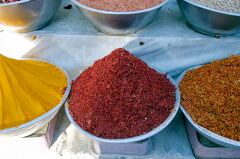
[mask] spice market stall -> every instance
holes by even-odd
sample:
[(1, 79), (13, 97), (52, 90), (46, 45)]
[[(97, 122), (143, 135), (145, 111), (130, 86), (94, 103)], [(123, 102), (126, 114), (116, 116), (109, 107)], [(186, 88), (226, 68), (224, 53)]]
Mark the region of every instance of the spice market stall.
[[(187, 26), (176, 1), (170, 0), (154, 18), (153, 22), (138, 32), (131, 35), (119, 36), (112, 36), (104, 34), (95, 29), (83, 15), (79, 14), (75, 4), (65, 0), (49, 25), (41, 29), (28, 33), (15, 34), (4, 31), (0, 34), (0, 52), (4, 55), (15, 58), (30, 58), (46, 60), (64, 69), (71, 80), (78, 79), (73, 84), (72, 93), (68, 101), (70, 108), (66, 104), (68, 118), (63, 108), (59, 111), (51, 148), (47, 148), (38, 137), (28, 137), (24, 139), (8, 139), (1, 137), (4, 145), (2, 154), (6, 154), (12, 158), (24, 154), (24, 158), (40, 157), (51, 158), (61, 157), (66, 158), (163, 158), (179, 158), (210, 157), (197, 152), (191, 144), (197, 141), (189, 140), (190, 132), (196, 133), (189, 124), (185, 122), (184, 116), (180, 110), (172, 118), (161, 130), (153, 133), (149, 130), (165, 122), (155, 120), (160, 115), (154, 114), (154, 110), (163, 109), (163, 107), (155, 108), (158, 101), (166, 109), (166, 119), (169, 113), (167, 108), (174, 100), (170, 98), (159, 98), (153, 94), (135, 94), (143, 97), (140, 102), (147, 101), (153, 112), (149, 117), (146, 111), (131, 112), (131, 104), (128, 111), (124, 111), (123, 105), (140, 101), (130, 97), (132, 91), (151, 90), (156, 93), (161, 89), (154, 90), (162, 84), (157, 82), (160, 77), (163, 82), (163, 76), (159, 77), (147, 67), (142, 62), (128, 63), (127, 59), (139, 58), (149, 66), (161, 73), (167, 73), (176, 80), (180, 74), (189, 68), (205, 64), (240, 53), (240, 34), (236, 32), (233, 36), (217, 38), (198, 33)], [(221, 147), (210, 141), (205, 137), (198, 135), (203, 147), (202, 152), (210, 154), (212, 158), (216, 157), (215, 150), (225, 153), (225, 158), (237, 157), (239, 150)], [(114, 139), (118, 135), (130, 138), (146, 131), (152, 134), (151, 140), (146, 140), (129, 144), (123, 143), (113, 146), (109, 144), (102, 144), (92, 142), (91, 138), (97, 141), (110, 141), (114, 145), (115, 140), (111, 140), (111, 134)], [(237, 124), (225, 123), (235, 127), (233, 132), (225, 131), (220, 127), (210, 127), (214, 125), (205, 125), (211, 120), (211, 116), (202, 116), (198, 124), (202, 122), (204, 127), (216, 133), (218, 132), (217, 128), (221, 129), (221, 135), (236, 140), (239, 136)], [(231, 89), (233, 97), (230, 103), (237, 103), (238, 73), (229, 76), (226, 82), (235, 79)], [(183, 108), (191, 114), (191, 106), (188, 106), (188, 97), (192, 95), (190, 91), (185, 91), (188, 83), (179, 87), (183, 93), (184, 103), (181, 103)], [(128, 126), (134, 129), (125, 132), (125, 122), (113, 129), (111, 118), (116, 123), (123, 118), (123, 112), (128, 112)], [(110, 53), (117, 48), (124, 48), (134, 55), (134, 57), (125, 53), (120, 57), (116, 56), (124, 50), (118, 50), (118, 54)], [(227, 67), (227, 71), (238, 72), (239, 67), (238, 60), (233, 58), (231, 64), (234, 71)], [(125, 95), (118, 106), (118, 110), (114, 111), (114, 98), (121, 97), (121, 91)], [(212, 98), (205, 102), (213, 102), (214, 108), (220, 111), (214, 101), (218, 99), (220, 104), (224, 100), (222, 96)], [(88, 113), (82, 104), (93, 106), (95, 111)], [(116, 113), (111, 114), (107, 109), (100, 110), (105, 103), (110, 103), (107, 107)], [(78, 99), (73, 97), (75, 92), (83, 99), (75, 104), (70, 104)], [(236, 108), (224, 110), (229, 113), (239, 109), (239, 105), (235, 104)], [(216, 77), (224, 76), (225, 70), (219, 70), (223, 73), (215, 72)], [(11, 146), (15, 153), (8, 154), (7, 145)], [(102, 123), (95, 123), (90, 120), (92, 116), (98, 119)], [(78, 88), (92, 90), (85, 93), (79, 92)], [(100, 87), (101, 83), (96, 84), (97, 79), (102, 79), (104, 87)], [(217, 95), (218, 89), (214, 90), (210, 87), (202, 87), (216, 92), (212, 95)], [(114, 95), (113, 87), (119, 89), (118, 96)], [(115, 84), (110, 84), (110, 78), (116, 77)], [(24, 145), (24, 149), (20, 149), (16, 141)], [(145, 123), (152, 124), (152, 128), (144, 127)], [(137, 84), (131, 81), (136, 77)], [(33, 152), (25, 151), (26, 147)], [(141, 71), (137, 72), (138, 64)], [(85, 80), (91, 75), (91, 80)], [(144, 83), (145, 87), (137, 85)], [(169, 88), (163, 87), (172, 91), (170, 84)], [(69, 2), (74, 6), (68, 7)], [(235, 113), (236, 119), (240, 114)], [(139, 153), (146, 150), (146, 154)], [(109, 64), (103, 63), (104, 59)], [(210, 144), (212, 149), (207, 149)], [(92, 101), (87, 100), (91, 96)], [(92, 105), (95, 101), (98, 105)], [(195, 106), (202, 109), (200, 105)], [(109, 140), (102, 140), (107, 137)], [(147, 76), (143, 72), (151, 75)], [(195, 85), (191, 85), (192, 90)], [(214, 118), (218, 117), (216, 113)], [(134, 125), (131, 120), (135, 121)], [(219, 36), (218, 32), (215, 36)], [(97, 92), (97, 96), (93, 96)], [(193, 120), (197, 118), (193, 116)]]

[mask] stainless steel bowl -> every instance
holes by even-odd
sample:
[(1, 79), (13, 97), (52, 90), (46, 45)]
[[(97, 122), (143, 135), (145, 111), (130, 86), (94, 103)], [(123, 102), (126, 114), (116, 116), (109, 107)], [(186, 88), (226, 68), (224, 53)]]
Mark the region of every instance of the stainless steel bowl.
[(0, 136), (19, 137), (25, 137), (30, 135), (38, 131), (44, 127), (47, 124), (55, 117), (62, 106), (65, 102), (70, 92), (71, 88), (71, 83), (70, 79), (68, 75), (62, 68), (51, 63), (47, 61), (43, 60), (29, 58), (25, 58), (22, 60), (30, 59), (28, 60), (33, 60), (47, 62), (53, 65), (64, 73), (67, 79), (67, 86), (65, 91), (60, 101), (57, 105), (47, 112), (40, 116), (28, 122), (23, 124), (16, 127), (9, 128), (1, 130), (0, 131)]
[[(187, 119), (196, 131), (210, 141), (211, 141), (220, 145), (227, 147), (235, 148), (239, 149), (240, 147), (240, 141), (236, 141), (219, 135), (199, 125), (194, 121), (193, 120), (190, 115), (180, 103), (180, 107), (183, 113)], [(198, 66), (190, 68), (185, 71), (178, 77), (177, 82), (178, 86), (179, 86), (186, 73), (191, 70), (197, 69), (198, 68), (202, 66)]]
[[(174, 108), (173, 109), (167, 119), (157, 127), (150, 131), (142, 135), (137, 136), (129, 138), (117, 139), (108, 139), (99, 137), (92, 134), (88, 132), (79, 126), (75, 121), (69, 109), (69, 105), (67, 101), (65, 104), (65, 109), (67, 116), (71, 123), (72, 124), (76, 127), (78, 131), (94, 141), (106, 143), (113, 143), (117, 144), (124, 143), (130, 143), (142, 141), (151, 137), (155, 135), (166, 128), (171, 122), (175, 117), (178, 111), (180, 103), (180, 92), (178, 87), (175, 81), (171, 76), (167, 75), (168, 80), (176, 87), (175, 100)], [(154, 67), (151, 67), (160, 73), (163, 73)]]
[(197, 31), (208, 35), (215, 36), (226, 36), (231, 35), (239, 31), (240, 27), (240, 14), (233, 13), (220, 11), (203, 6), (195, 3), (190, 0), (177, 0), (180, 9), (185, 17), (186, 20), (191, 27)]
[(27, 32), (39, 29), (47, 25), (50, 21), (53, 16), (56, 12), (60, 5), (62, 0), (22, 0), (17, 2), (0, 4), (0, 24), (1, 26), (4, 30), (8, 30), (22, 32)]
[(166, 0), (158, 5), (148, 9), (136, 11), (128, 12), (115, 12), (99, 10), (82, 5), (78, 0), (70, 0), (75, 4), (76, 4), (78, 8), (89, 21), (99, 30), (104, 33), (112, 35), (123, 35), (135, 33), (151, 22), (157, 14), (158, 12), (162, 7), (164, 5), (168, 2)]

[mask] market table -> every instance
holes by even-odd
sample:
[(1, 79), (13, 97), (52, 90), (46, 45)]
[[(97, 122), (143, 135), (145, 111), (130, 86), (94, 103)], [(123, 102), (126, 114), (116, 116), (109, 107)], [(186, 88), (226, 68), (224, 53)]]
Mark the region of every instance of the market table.
[[(104, 56), (112, 50), (119, 47), (125, 47), (146, 62), (175, 77), (184, 70), (189, 67), (205, 63), (231, 55), (240, 53), (240, 33), (230, 37), (220, 38), (216, 38), (204, 35), (194, 31), (186, 25), (175, 0), (171, 0), (159, 13), (154, 22), (149, 25), (138, 33), (128, 36), (111, 36), (100, 33), (81, 15), (80, 15), (75, 7), (69, 10), (62, 8), (71, 2), (65, 0), (62, 6), (57, 14), (50, 24), (46, 27), (28, 34), (18, 34), (8, 33), (4, 31), (0, 34), (0, 52), (11, 57), (29, 57), (45, 59), (59, 65), (67, 71), (72, 79), (89, 66), (96, 60)], [(40, 145), (25, 145), (11, 153), (8, 149), (2, 149), (1, 153), (6, 154), (11, 157), (15, 156), (25, 158), (52, 158), (56, 157), (67, 158), (96, 158), (100, 156), (102, 158), (137, 158), (137, 156), (109, 155), (103, 155), (95, 154), (91, 147), (91, 141), (87, 138), (79, 133), (70, 123), (67, 118), (63, 108), (59, 114), (56, 133), (55, 131), (53, 147), (49, 151), (45, 149)], [(188, 139), (182, 113), (179, 111), (178, 115), (167, 128), (154, 137), (154, 148), (153, 152), (146, 156), (138, 156), (138, 158), (149, 158), (153, 159), (160, 158), (194, 158)], [(11, 46), (14, 42), (14, 47)]]

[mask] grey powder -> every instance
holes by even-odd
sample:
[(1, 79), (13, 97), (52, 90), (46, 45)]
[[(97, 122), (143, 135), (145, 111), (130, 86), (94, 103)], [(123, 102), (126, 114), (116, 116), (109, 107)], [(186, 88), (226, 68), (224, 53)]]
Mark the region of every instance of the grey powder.
[(207, 7), (218, 10), (228, 12), (235, 13), (239, 13), (240, 15), (240, 0), (192, 0), (195, 2)]

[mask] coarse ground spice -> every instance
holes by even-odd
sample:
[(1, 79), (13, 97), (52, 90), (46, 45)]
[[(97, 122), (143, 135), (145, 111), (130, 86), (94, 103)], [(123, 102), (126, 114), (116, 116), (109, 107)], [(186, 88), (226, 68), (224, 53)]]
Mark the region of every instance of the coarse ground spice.
[(180, 84), (181, 98), (182, 98), (181, 103), (182, 105), (190, 115), (194, 122), (211, 131), (222, 136), (235, 140), (240, 141), (240, 56), (232, 56), (232, 57), (222, 60), (211, 63), (194, 70), (188, 71), (184, 77)]
[(157, 73), (155, 70), (149, 67), (142, 61), (122, 48), (115, 50), (109, 55), (97, 61), (80, 75), (73, 83), (69, 101), (69, 109), (74, 119), (78, 125), (87, 131), (97, 136), (111, 139), (122, 138), (126, 138), (141, 135), (148, 132), (157, 127), (166, 120), (174, 107), (175, 101), (175, 87), (166, 77), (166, 75)]
[(240, 13), (240, 0), (192, 0), (195, 2), (207, 7), (218, 10), (227, 12), (236, 13)]
[(117, 12), (128, 12), (133, 11), (142, 10), (153, 7), (163, 2), (165, 0), (100, 0), (78, 0), (80, 3), (89, 7), (101, 10)]

